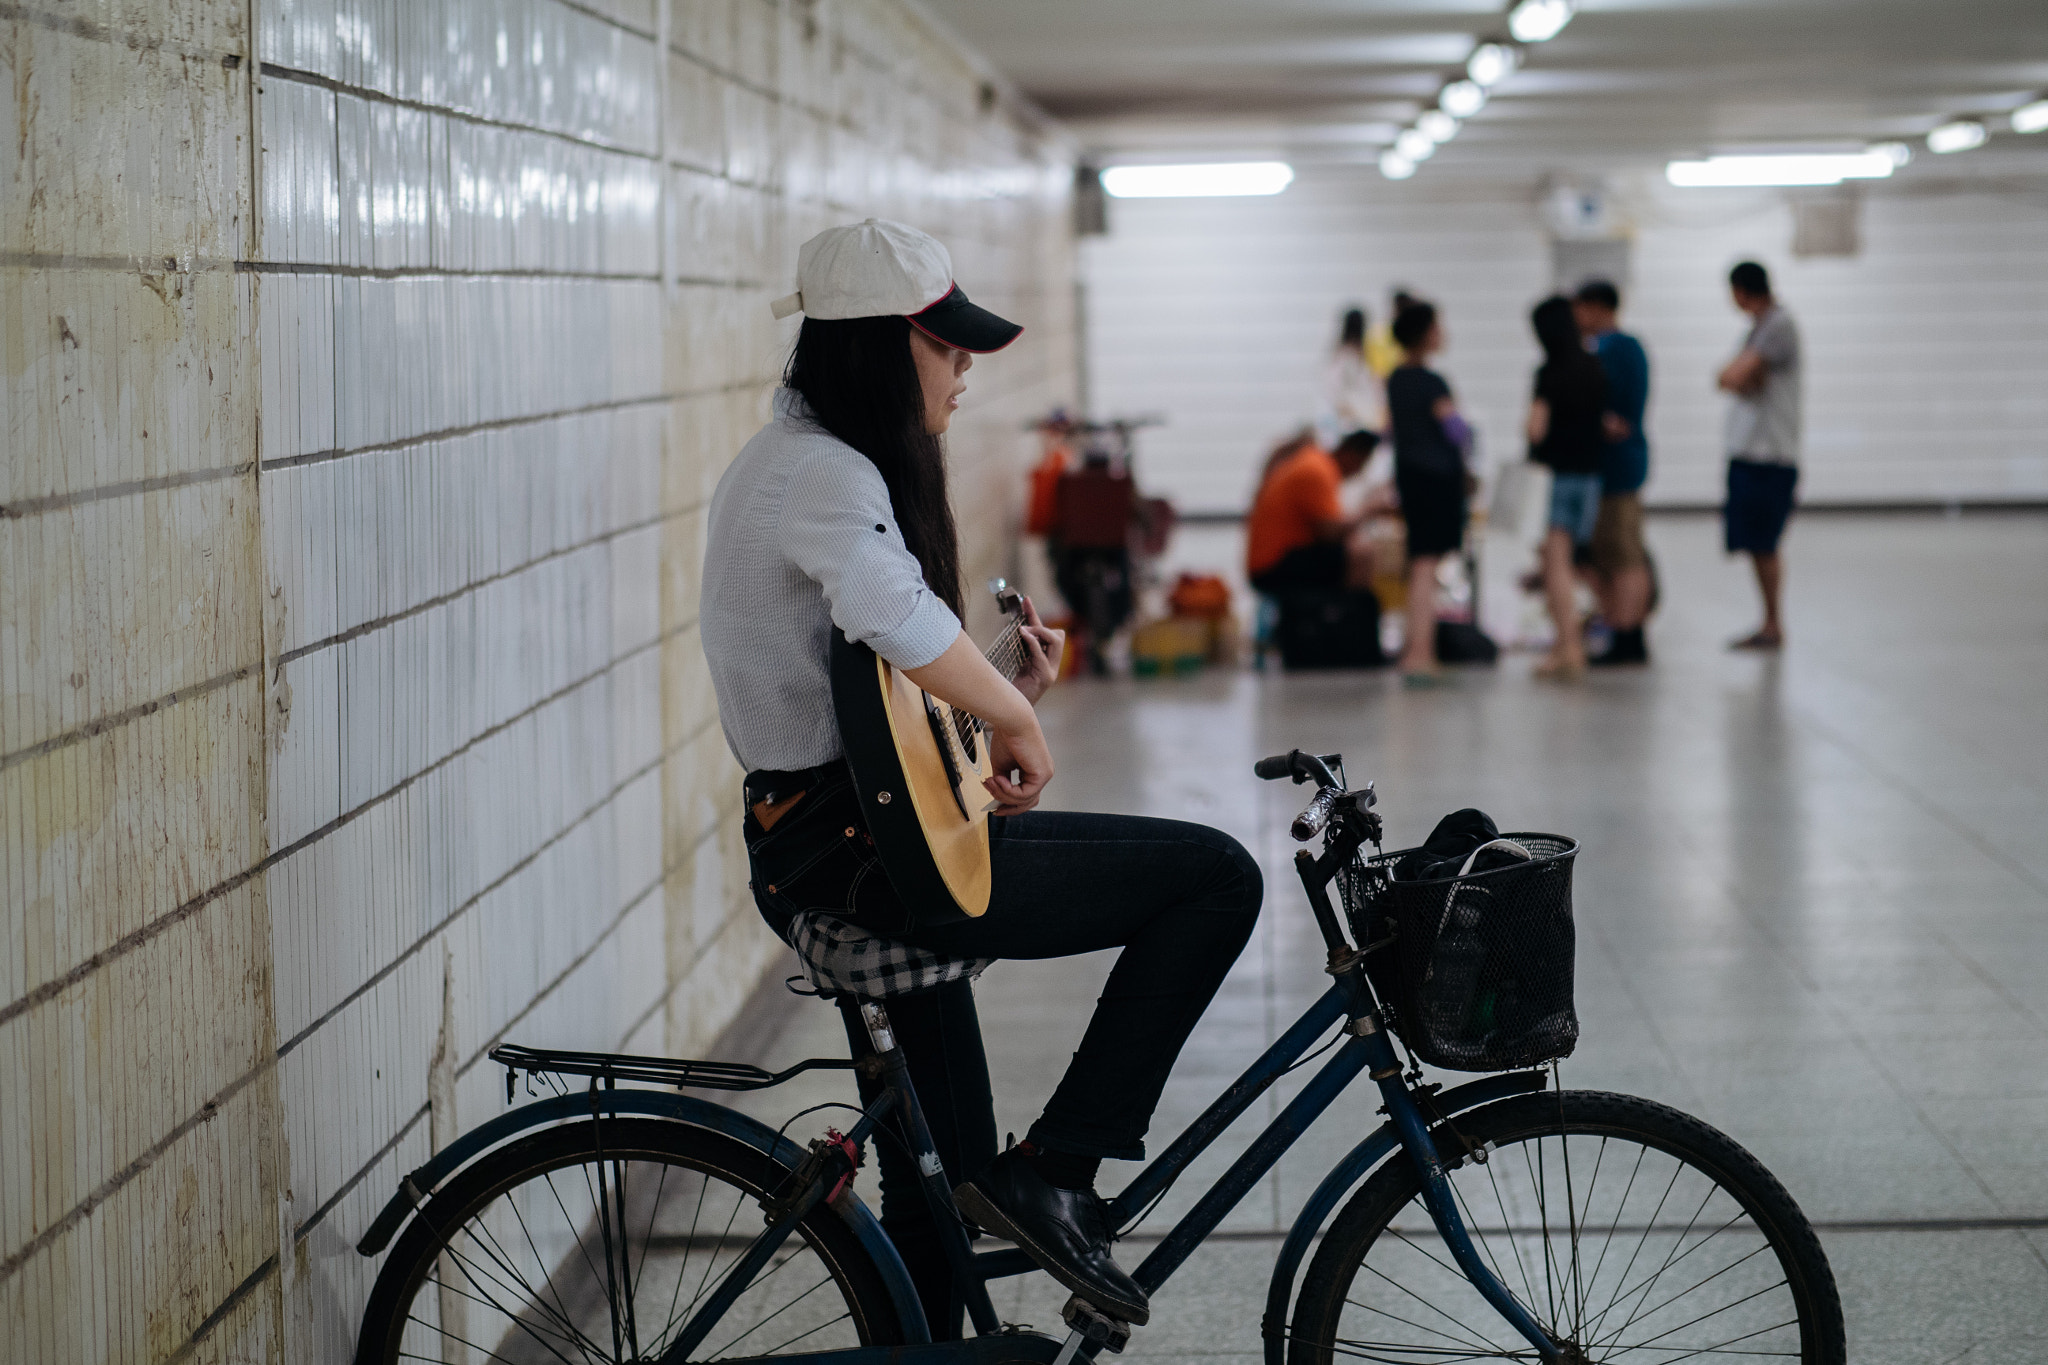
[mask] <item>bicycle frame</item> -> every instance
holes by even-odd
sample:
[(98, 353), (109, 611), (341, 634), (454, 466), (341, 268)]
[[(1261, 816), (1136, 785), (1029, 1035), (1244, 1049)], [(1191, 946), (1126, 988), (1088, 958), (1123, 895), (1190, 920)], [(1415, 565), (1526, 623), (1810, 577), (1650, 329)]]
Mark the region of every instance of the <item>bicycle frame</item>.
[[(1389, 1121), (1355, 1149), (1320, 1186), (1283, 1246), (1262, 1328), (1268, 1362), (1279, 1365), (1283, 1351), (1288, 1291), (1302, 1254), (1339, 1197), (1397, 1147), (1405, 1151), (1421, 1178), (1424, 1202), (1444, 1242), (1471, 1284), (1547, 1363), (1561, 1360), (1557, 1345), (1482, 1261), (1459, 1216), (1425, 1114), (1405, 1080), (1364, 968), (1365, 954), (1348, 942), (1330, 901), (1329, 885), (1363, 845), (1372, 827), (1331, 781), (1312, 807), (1334, 823), (1321, 858), (1300, 850), (1296, 867), (1327, 945), (1333, 984), (1291, 1027), (1109, 1205), (1112, 1227), (1135, 1219), (1235, 1120), (1341, 1019), (1348, 1039), (1131, 1274), (1148, 1294), (1156, 1292), (1362, 1072), (1377, 1084)], [(887, 1083), (850, 1135), (865, 1135), (893, 1109), (900, 1115), (976, 1338), (970, 1342), (835, 1351), (806, 1357), (813, 1365), (872, 1365), (909, 1359), (971, 1361), (982, 1353), (973, 1343), (1001, 1335), (1013, 1360), (1020, 1338), (1004, 1333), (987, 1291), (988, 1280), (1039, 1268), (1022, 1250), (973, 1252), (882, 1003), (861, 1006), (873, 1051), (858, 1063)], [(704, 1310), (665, 1359), (678, 1364), (831, 1181), (828, 1171), (813, 1176), (809, 1201), (780, 1218)], [(1546, 1073), (1534, 1071), (1485, 1078), (1430, 1100), (1437, 1118), (1545, 1085)], [(1057, 1358), (1092, 1357), (1102, 1348), (1077, 1326)]]

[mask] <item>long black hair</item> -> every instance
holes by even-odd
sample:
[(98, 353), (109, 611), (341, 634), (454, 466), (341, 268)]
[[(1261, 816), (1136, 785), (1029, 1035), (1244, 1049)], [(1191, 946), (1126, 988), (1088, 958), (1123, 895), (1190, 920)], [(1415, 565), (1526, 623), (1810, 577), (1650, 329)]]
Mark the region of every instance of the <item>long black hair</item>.
[(925, 429), (924, 397), (909, 339), (910, 322), (899, 315), (840, 320), (804, 319), (783, 379), (787, 386), (802, 395), (823, 428), (873, 462), (887, 485), (895, 518), (929, 588), (963, 618), (957, 530), (949, 499), (943, 444)]
[(1564, 371), (1582, 369), (1591, 364), (1597, 364), (1587, 351), (1570, 301), (1559, 294), (1545, 299), (1534, 308), (1530, 316), (1532, 328), (1548, 362)]

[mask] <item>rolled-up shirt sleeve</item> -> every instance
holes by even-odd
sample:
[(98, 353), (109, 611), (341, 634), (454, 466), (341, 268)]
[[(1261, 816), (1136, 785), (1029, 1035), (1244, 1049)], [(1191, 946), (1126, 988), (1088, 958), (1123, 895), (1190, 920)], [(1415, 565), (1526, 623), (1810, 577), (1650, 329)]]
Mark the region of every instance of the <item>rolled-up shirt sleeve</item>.
[(852, 641), (867, 644), (892, 665), (908, 670), (932, 663), (953, 643), (961, 628), (958, 618), (924, 581), (921, 568), (897, 526), (883, 477), (867, 460), (850, 451), (834, 451), (804, 460), (793, 473), (777, 529), (780, 551), (821, 588), (835, 623)]

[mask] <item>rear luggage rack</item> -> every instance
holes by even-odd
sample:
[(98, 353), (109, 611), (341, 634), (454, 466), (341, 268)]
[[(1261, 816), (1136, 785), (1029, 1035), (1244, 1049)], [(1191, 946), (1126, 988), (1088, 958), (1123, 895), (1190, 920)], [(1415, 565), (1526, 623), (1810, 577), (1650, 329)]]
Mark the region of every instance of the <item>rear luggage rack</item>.
[(768, 1089), (809, 1070), (852, 1070), (852, 1059), (811, 1058), (776, 1073), (750, 1064), (591, 1052), (538, 1049), (506, 1044), (491, 1049), (488, 1058), (506, 1067), (508, 1096), (520, 1071), (533, 1075), (588, 1076), (611, 1087), (622, 1081), (651, 1083), (684, 1089), (691, 1088), (738, 1091)]

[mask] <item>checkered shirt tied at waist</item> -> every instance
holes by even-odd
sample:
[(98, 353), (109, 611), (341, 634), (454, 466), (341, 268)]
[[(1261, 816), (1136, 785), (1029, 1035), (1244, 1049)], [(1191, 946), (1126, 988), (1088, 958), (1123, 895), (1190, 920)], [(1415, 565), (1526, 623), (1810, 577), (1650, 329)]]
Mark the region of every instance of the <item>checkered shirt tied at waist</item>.
[(900, 941), (881, 937), (828, 913), (812, 912), (795, 916), (787, 935), (801, 962), (804, 975), (821, 994), (878, 999), (932, 988), (956, 980), (977, 978), (995, 959), (950, 957)]

